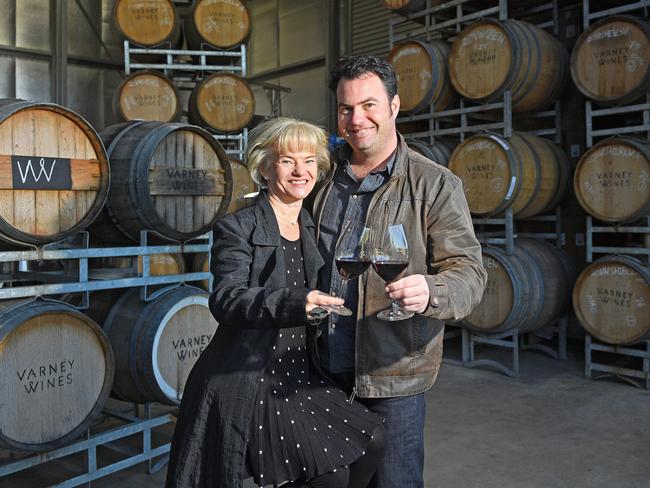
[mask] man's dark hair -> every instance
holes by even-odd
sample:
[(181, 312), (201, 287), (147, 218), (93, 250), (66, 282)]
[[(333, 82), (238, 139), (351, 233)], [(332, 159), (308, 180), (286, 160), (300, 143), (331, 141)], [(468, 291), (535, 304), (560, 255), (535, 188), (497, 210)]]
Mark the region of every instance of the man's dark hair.
[(349, 56), (340, 58), (331, 73), (329, 87), (335, 93), (339, 82), (343, 78), (351, 80), (356, 79), (368, 74), (374, 74), (379, 77), (386, 89), (390, 100), (397, 94), (397, 82), (395, 73), (391, 65), (386, 61), (376, 56), (368, 55), (359, 55), (355, 56)]

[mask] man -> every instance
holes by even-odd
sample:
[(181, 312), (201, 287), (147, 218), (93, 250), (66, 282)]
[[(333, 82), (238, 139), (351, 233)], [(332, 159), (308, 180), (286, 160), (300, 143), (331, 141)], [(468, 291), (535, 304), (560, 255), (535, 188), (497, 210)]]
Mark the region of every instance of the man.
[[(475, 237), (469, 211), (459, 178), (445, 168), (410, 150), (397, 130), (395, 122), (400, 106), (395, 75), (389, 63), (372, 56), (342, 58), (332, 73), (331, 88), (336, 91), (338, 106), (338, 130), (347, 143), (334, 154), (335, 167), (314, 197), (313, 210), (318, 229), (320, 250), (327, 264), (321, 272), (320, 289), (337, 290), (341, 279), (334, 267), (335, 246), (343, 225), (350, 220), (361, 219), (376, 230), (398, 222), (404, 226), (409, 246), (409, 265), (402, 278), (387, 284), (371, 269), (356, 280), (343, 284), (345, 304), (356, 312), (352, 317), (331, 315), (317, 341), (315, 361), (354, 397), (385, 418), (387, 446), (385, 458), (371, 486), (383, 488), (423, 487), (425, 401), (423, 393), (433, 385), (441, 362), (444, 319), (459, 319), (468, 315), (481, 299), (487, 275), (482, 265), (480, 246)], [(404, 308), (416, 313), (412, 318), (397, 322), (379, 321), (375, 313), (388, 307), (393, 298)]]

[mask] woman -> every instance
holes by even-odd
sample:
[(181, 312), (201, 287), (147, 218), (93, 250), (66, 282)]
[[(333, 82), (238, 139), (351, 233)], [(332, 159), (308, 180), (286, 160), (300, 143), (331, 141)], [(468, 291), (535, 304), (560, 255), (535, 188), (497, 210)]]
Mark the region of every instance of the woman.
[(316, 126), (289, 118), (276, 118), (259, 125), (252, 133), (247, 158), (252, 178), (267, 190), (262, 191), (253, 206), (225, 216), (215, 226), (211, 262), (214, 281), (210, 302), (211, 311), (220, 324), (214, 337), (195, 365), (186, 384), (172, 446), (167, 481), (167, 487), (231, 488), (241, 486), (243, 478), (250, 476), (261, 486), (344, 488), (367, 486), (383, 448), (383, 430), (380, 419), (357, 403), (349, 403), (344, 394), (319, 374), (309, 362), (307, 347), (315, 351), (316, 326), (310, 324), (309, 314), (321, 305), (342, 304), (343, 300), (312, 289), (323, 261), (317, 251), (313, 223), (301, 203), (329, 167), (326, 134)]

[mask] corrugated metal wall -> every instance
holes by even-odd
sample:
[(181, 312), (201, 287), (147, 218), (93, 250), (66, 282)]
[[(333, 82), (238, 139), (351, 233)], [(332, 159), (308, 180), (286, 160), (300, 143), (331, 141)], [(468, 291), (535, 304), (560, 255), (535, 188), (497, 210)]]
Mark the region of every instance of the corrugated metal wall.
[(352, 0), (351, 5), (351, 54), (372, 54), (384, 57), (389, 51), (389, 33), (388, 22), (390, 11), (383, 7), (380, 0)]

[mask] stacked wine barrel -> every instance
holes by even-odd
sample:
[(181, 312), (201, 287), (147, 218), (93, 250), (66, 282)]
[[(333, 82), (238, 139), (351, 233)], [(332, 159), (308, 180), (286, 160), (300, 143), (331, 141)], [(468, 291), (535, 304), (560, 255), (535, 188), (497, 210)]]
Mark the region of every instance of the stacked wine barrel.
[[(183, 40), (180, 35), (180, 22), (184, 25), (183, 31), (189, 52), (210, 51), (225, 51), (247, 42), (251, 30), (250, 13), (245, 3), (240, 0), (196, 0), (186, 18), (182, 19), (171, 0), (150, 0), (144, 4), (141, 0), (117, 0), (114, 10), (114, 22), (121, 37), (128, 40), (136, 46), (151, 48), (158, 47), (179, 48)], [(240, 76), (227, 72), (217, 72), (197, 83), (188, 101), (189, 122), (223, 133), (239, 132), (251, 123), (255, 106), (253, 93), (247, 82)], [(138, 120), (168, 122), (177, 122), (181, 115), (181, 100), (172, 80), (162, 73), (147, 70), (133, 73), (124, 79), (114, 93), (113, 110), (118, 119), (124, 121)], [(206, 63), (227, 64), (233, 59), (226, 56), (204, 56)], [(163, 61), (150, 54), (140, 56), (150, 61)], [(191, 58), (199, 63), (199, 56), (195, 54)]]

